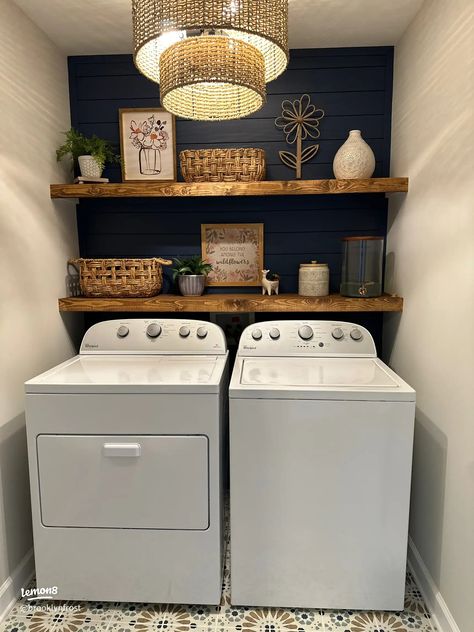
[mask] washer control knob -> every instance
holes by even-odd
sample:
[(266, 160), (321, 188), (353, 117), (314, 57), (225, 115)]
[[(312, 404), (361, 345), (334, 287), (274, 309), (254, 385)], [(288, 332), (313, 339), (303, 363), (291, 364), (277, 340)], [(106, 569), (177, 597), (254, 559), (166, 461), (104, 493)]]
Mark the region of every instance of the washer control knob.
[(276, 328), (274, 327), (273, 329), (272, 327), (269, 333), (271, 339), (274, 340), (278, 340), (280, 337), (280, 331)]
[(208, 331), (206, 327), (202, 326), (197, 329), (197, 337), (201, 339), (203, 339), (207, 337), (208, 333)]
[(161, 335), (162, 330), (161, 326), (157, 323), (152, 323), (146, 328), (146, 333), (149, 338), (157, 338)]
[(261, 340), (262, 338), (262, 333), (261, 329), (257, 328), (252, 331), (252, 338), (255, 340)]
[(303, 325), (305, 326), (300, 327), (298, 331), (299, 337), (304, 340), (311, 340), (313, 336), (313, 331), (311, 327), (307, 325)]
[(186, 338), (190, 335), (190, 331), (189, 327), (185, 326), (181, 326), (179, 330), (179, 336), (182, 338)]
[(117, 330), (117, 336), (120, 338), (125, 338), (129, 333), (129, 329), (127, 326), (123, 325), (121, 325)]
[(358, 341), (362, 339), (363, 335), (361, 331), (358, 329), (356, 328), (352, 330), (351, 329), (350, 336), (354, 341)]
[(338, 327), (334, 329), (332, 333), (332, 337), (337, 340), (341, 340), (344, 336), (344, 334), (343, 330), (339, 327)]

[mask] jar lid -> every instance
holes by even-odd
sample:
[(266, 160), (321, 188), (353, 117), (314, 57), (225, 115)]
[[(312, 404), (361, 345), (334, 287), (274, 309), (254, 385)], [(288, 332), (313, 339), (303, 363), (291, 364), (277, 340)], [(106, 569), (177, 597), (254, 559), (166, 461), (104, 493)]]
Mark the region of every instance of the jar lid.
[(312, 268), (323, 267), (328, 267), (328, 264), (326, 263), (317, 263), (317, 261), (312, 261), (309, 263), (302, 263), (301, 262), (300, 267), (308, 267)]
[(385, 238), (382, 236), (348, 236), (350, 237), (345, 237), (340, 240), (345, 241), (356, 241), (375, 240), (382, 240)]

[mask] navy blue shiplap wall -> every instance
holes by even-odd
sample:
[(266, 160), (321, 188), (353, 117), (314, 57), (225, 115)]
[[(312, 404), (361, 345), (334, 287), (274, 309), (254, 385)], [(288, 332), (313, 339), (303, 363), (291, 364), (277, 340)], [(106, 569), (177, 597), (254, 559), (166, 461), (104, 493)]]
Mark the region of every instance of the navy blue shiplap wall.
[[(91, 257), (112, 256), (176, 256), (200, 252), (200, 223), (263, 222), (265, 226), (265, 265), (281, 275), (281, 292), (296, 292), (299, 263), (315, 259), (329, 263), (331, 271), (331, 291), (338, 291), (341, 265), (341, 236), (361, 234), (386, 234), (387, 202), (383, 194), (369, 195), (169, 199), (165, 198), (147, 199), (82, 200), (77, 208), (81, 256)], [(376, 154), (376, 176), (389, 176), (393, 49), (385, 47), (369, 48), (293, 50), (288, 70), (278, 79), (268, 85), (268, 101), (265, 107), (253, 116), (239, 121), (208, 123), (177, 120), (177, 151), (186, 148), (257, 146), (266, 149), (268, 164), (267, 179), (293, 179), (294, 172), (280, 163), (277, 151), (287, 148), (283, 133), (275, 127), (274, 120), (280, 113), (282, 100), (298, 98), (308, 92), (314, 104), (326, 113), (320, 124), (319, 152), (314, 159), (303, 167), (303, 179), (332, 177), (332, 159), (351, 129), (360, 129)], [(87, 134), (97, 134), (119, 145), (118, 109), (122, 107), (154, 107), (159, 105), (158, 87), (137, 72), (129, 55), (70, 57), (69, 66), (72, 125)], [(120, 181), (120, 168), (112, 167), (104, 173), (113, 181)], [(165, 287), (166, 292), (173, 291), (168, 270)]]

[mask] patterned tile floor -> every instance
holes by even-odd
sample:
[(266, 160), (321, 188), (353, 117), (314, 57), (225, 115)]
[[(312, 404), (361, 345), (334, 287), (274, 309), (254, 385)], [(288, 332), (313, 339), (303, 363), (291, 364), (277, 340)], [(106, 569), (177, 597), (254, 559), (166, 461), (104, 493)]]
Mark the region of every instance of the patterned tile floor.
[[(269, 609), (230, 606), (230, 548), (227, 540), (223, 589), (221, 605), (216, 607), (159, 605), (137, 603), (65, 602), (41, 602), (41, 607), (30, 611), (30, 606), (23, 599), (17, 602), (4, 623), (0, 625), (0, 632), (189, 632), (193, 630), (202, 632), (436, 632), (413, 576), (408, 571), (406, 583), (405, 609), (399, 613), (366, 611), (335, 611), (292, 609)], [(72, 606), (76, 610), (68, 610)]]

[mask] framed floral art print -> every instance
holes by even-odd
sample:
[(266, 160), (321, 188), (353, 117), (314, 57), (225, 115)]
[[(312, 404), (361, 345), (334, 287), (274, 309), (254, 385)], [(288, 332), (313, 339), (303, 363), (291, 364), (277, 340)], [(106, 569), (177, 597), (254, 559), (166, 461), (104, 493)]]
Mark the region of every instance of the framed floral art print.
[(176, 149), (175, 116), (161, 108), (128, 108), (119, 110), (119, 115), (123, 181), (176, 181)]
[(201, 224), (202, 258), (209, 262), (213, 267), (212, 271), (208, 274), (208, 286), (260, 286), (264, 259), (263, 243), (264, 237), (264, 224)]

